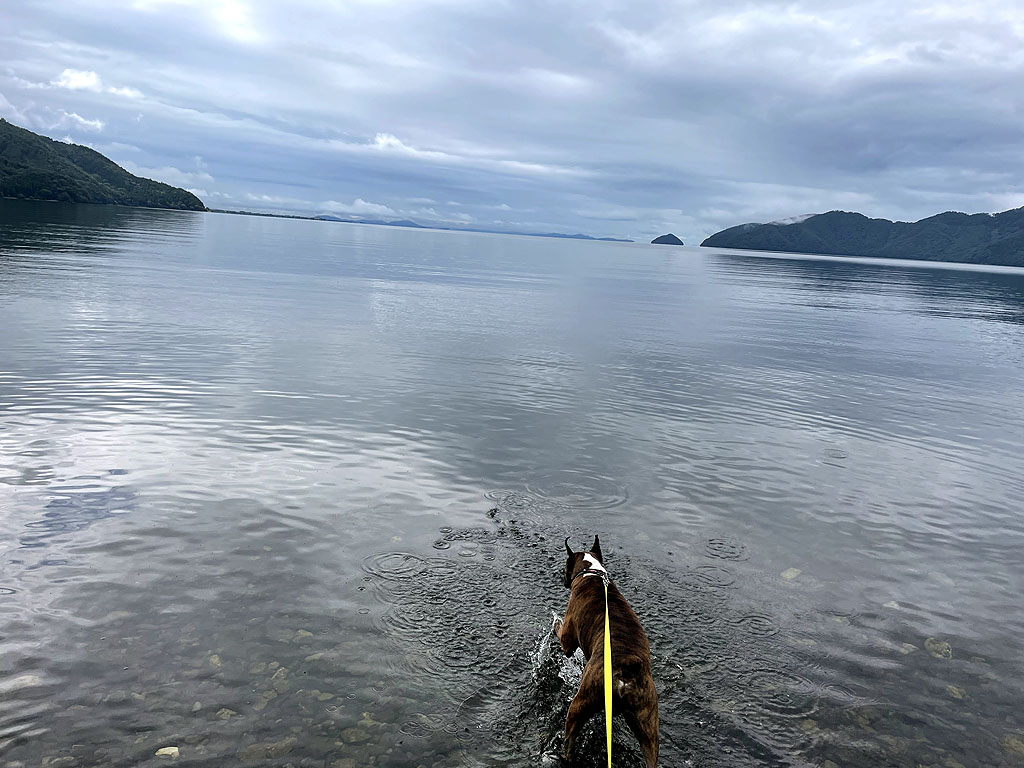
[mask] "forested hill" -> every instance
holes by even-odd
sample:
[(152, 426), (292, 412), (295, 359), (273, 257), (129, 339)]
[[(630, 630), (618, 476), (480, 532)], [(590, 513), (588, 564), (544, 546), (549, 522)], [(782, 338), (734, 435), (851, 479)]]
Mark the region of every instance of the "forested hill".
[(766, 224), (745, 224), (724, 230), (706, 239), (701, 245), (706, 246), (785, 252), (877, 257), (1014, 266), (1024, 266), (1024, 207), (995, 214), (972, 214), (948, 212), (910, 223), (868, 218), (862, 214), (838, 211)]
[(159, 182), (134, 176), (98, 152), (84, 146), (55, 141), (14, 125), (0, 118), (0, 197), (6, 197), (192, 210), (206, 210), (204, 203), (190, 192)]

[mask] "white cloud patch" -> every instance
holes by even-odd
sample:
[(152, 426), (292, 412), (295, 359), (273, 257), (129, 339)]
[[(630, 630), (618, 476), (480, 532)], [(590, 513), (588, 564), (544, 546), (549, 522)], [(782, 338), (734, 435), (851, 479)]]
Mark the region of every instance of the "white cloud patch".
[(0, 92), (0, 115), (12, 122), (23, 125), (29, 122), (28, 118), (22, 111), (17, 108)]
[(151, 179), (182, 188), (197, 187), (201, 184), (211, 184), (215, 183), (214, 177), (205, 171), (192, 172), (182, 170), (173, 166), (155, 167), (141, 166), (130, 160), (122, 160), (117, 163), (131, 173), (138, 176)]
[(65, 129), (69, 128), (92, 132), (102, 132), (105, 126), (105, 122), (99, 119), (90, 119), (82, 116), (75, 112), (67, 112), (60, 109), (58, 119), (49, 126), (51, 130), (56, 129)]
[(352, 215), (373, 216), (397, 216), (396, 211), (386, 205), (364, 201), (362, 198), (357, 198), (350, 203), (341, 202), (333, 200), (324, 201), (321, 205), (322, 208), (330, 212), (337, 213), (343, 213)]
[(473, 167), (512, 175), (584, 177), (594, 175), (591, 171), (558, 164), (548, 164), (525, 161), (506, 157), (504, 152), (479, 146), (463, 147), (463, 151), (455, 152), (419, 148), (406, 143), (393, 134), (378, 132), (370, 141), (362, 142), (327, 140), (327, 146), (337, 151), (362, 154), (371, 153), (403, 158), (452, 167)]
[(262, 206), (276, 206), (280, 208), (301, 209), (305, 209), (310, 207), (309, 201), (304, 200), (297, 198), (288, 196), (261, 194), (246, 192), (243, 199), (248, 202), (255, 203)]
[(107, 142), (109, 143), (97, 144), (95, 148), (103, 154), (109, 156), (122, 154), (126, 152), (137, 154), (142, 151), (138, 146), (119, 142)]
[(111, 86), (106, 89), (108, 93), (130, 99), (139, 99), (143, 98), (143, 93), (137, 89), (130, 87), (115, 87)]
[(99, 75), (93, 71), (78, 70), (69, 68), (64, 70), (57, 78), (51, 81), (51, 85), (55, 87), (71, 90), (84, 90), (98, 92), (102, 91), (102, 84)]
[(141, 91), (135, 88), (126, 86), (104, 86), (101, 76), (94, 71), (66, 68), (55, 78), (47, 84), (34, 82), (18, 78), (22, 87), (31, 88), (51, 88), (98, 93), (106, 93), (125, 98), (134, 99), (141, 99), (144, 95)]

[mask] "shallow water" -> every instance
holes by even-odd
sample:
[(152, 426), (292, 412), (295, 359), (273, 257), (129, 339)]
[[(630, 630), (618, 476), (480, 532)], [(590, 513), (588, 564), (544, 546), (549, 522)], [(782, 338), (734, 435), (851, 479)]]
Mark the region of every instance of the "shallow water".
[[(580, 547), (600, 532), (609, 570), (649, 630), (661, 700), (662, 766), (1011, 766), (1024, 764), (1024, 553), (1024, 272), (938, 269), (916, 264), (757, 256), (708, 250), (407, 230), (321, 222), (0, 201), (0, 762), (7, 766), (131, 766), (167, 764), (155, 751), (177, 745), (180, 765), (461, 766), (552, 764), (578, 667), (551, 652), (549, 626), (567, 599), (559, 579), (564, 535)], [(600, 764), (602, 735), (596, 728), (582, 746), (581, 764)], [(637, 764), (631, 739), (619, 729), (614, 750), (621, 765)]]

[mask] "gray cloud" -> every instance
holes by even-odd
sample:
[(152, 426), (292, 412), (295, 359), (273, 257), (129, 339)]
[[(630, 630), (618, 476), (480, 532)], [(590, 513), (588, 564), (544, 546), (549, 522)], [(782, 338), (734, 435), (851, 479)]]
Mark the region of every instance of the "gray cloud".
[(368, 212), (511, 227), (516, 225), (642, 238), (672, 230), (691, 243), (724, 226), (837, 208), (856, 209), (871, 215), (913, 219), (946, 209), (993, 210), (1024, 205), (1024, 95), (1024, 27), (1015, 2), (1000, 0), (954, 4), (926, 2), (697, 2), (580, 0), (558, 3), (445, 0), (358, 0), (336, 6), (305, 0), (285, 4), (236, 0), (67, 0), (58, 15), (41, 0), (24, 0), (5, 9), (0, 70), (0, 114), (35, 130), (92, 144), (126, 166), (206, 193), (208, 205), (278, 210)]

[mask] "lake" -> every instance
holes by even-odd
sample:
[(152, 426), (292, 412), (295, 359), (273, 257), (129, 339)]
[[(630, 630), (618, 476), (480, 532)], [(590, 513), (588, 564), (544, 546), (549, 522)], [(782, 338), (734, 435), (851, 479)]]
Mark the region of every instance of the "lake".
[[(1024, 271), (960, 268), (395, 228), (325, 222), (3, 200), (0, 211), (0, 762), (7, 766), (466, 766), (555, 766), (562, 720), (580, 668), (550, 647), (551, 618), (565, 608), (563, 537), (580, 549), (600, 533), (608, 571), (646, 624), (660, 696), (662, 766), (1021, 766), (1024, 753)], [(580, 764), (600, 765), (603, 734), (597, 721), (584, 741)], [(636, 765), (631, 739), (617, 729), (616, 761)], [(177, 746), (177, 761), (155, 752)]]

